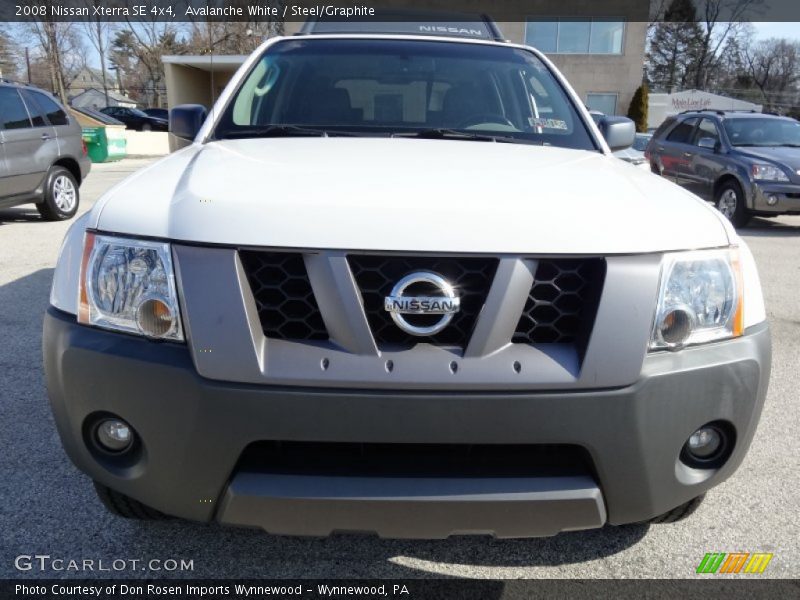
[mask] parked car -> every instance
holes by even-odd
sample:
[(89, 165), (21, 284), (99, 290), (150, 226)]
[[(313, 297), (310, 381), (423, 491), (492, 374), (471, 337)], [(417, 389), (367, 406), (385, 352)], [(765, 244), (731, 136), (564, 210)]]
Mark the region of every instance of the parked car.
[(118, 106), (110, 106), (100, 109), (100, 111), (124, 123), (127, 129), (142, 131), (168, 131), (168, 119), (152, 116), (138, 109)]
[(0, 208), (30, 203), (34, 203), (45, 220), (65, 220), (73, 217), (78, 210), (80, 198), (79, 187), (90, 171), (91, 165), (82, 136), (81, 126), (51, 94), (31, 86), (0, 79)]
[(751, 112), (721, 111), (687, 111), (667, 119), (657, 130), (647, 148), (647, 155), (653, 171), (714, 202), (719, 211), (739, 227), (745, 226), (752, 215), (773, 216), (784, 214), (800, 214), (800, 122), (791, 118)]
[(169, 117), (169, 113), (168, 109), (160, 108), (149, 108), (142, 111), (150, 116), (158, 118), (167, 121)]
[(748, 450), (764, 401), (770, 369), (770, 336), (753, 256), (726, 219), (694, 195), (663, 179), (625, 165), (610, 153), (634, 142), (634, 125), (627, 118), (604, 116), (596, 129), (579, 98), (540, 51), (481, 34), (480, 23), (456, 29), (461, 38), (417, 35), (357, 31), (351, 32), (271, 38), (258, 48), (230, 81), (209, 118), (197, 104), (171, 109), (171, 132), (189, 145), (110, 190), (67, 234), (57, 266), (44, 328), (44, 364), (56, 423), (67, 454), (93, 481), (102, 502), (116, 515), (133, 518), (177, 517), (255, 527), (282, 534), (326, 535), (334, 531), (373, 531), (385, 537), (441, 538), (464, 532), (523, 537), (643, 521), (672, 522), (691, 514), (706, 492), (733, 474)]

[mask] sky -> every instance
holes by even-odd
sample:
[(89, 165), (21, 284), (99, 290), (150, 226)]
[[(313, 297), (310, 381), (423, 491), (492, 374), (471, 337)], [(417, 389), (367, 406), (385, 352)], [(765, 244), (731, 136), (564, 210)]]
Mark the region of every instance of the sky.
[(773, 37), (782, 38), (786, 38), (795, 40), (800, 39), (800, 23), (796, 22), (752, 22), (755, 29), (757, 39), (765, 39)]

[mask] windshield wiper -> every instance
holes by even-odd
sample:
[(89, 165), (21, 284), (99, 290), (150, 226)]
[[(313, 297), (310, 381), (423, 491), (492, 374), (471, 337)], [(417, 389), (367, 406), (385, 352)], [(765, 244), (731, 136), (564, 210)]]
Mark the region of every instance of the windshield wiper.
[(392, 133), (390, 137), (403, 137), (423, 139), (455, 139), (504, 143), (541, 143), (528, 140), (523, 140), (511, 137), (479, 133), (446, 128), (432, 128), (414, 131)]
[(302, 137), (306, 136), (319, 137), (326, 137), (330, 134), (326, 130), (303, 127), (294, 125), (268, 125), (270, 126), (244, 128), (226, 132), (225, 138), (247, 138), (290, 137)]

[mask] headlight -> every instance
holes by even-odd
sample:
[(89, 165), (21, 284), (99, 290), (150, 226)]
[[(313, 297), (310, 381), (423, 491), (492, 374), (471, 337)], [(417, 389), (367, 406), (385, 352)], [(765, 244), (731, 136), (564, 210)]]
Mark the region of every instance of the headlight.
[(180, 341), (184, 340), (177, 297), (169, 243), (162, 243), (98, 235), (87, 233), (80, 276), (78, 322), (99, 327), (143, 335), (147, 337)]
[(775, 166), (766, 164), (754, 164), (751, 168), (751, 174), (754, 180), (761, 181), (774, 181), (789, 182), (789, 177), (785, 174), (783, 170)]
[(684, 346), (739, 336), (743, 330), (743, 297), (741, 270), (737, 248), (721, 250), (699, 251), (666, 254), (662, 264), (662, 277), (656, 316), (650, 344), (650, 349), (678, 349)]

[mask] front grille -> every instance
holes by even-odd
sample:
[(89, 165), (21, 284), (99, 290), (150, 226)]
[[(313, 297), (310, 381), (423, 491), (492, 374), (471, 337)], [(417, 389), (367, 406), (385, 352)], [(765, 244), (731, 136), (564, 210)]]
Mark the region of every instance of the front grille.
[[(438, 345), (466, 347), (486, 298), (497, 268), (498, 260), (494, 258), (394, 257), (390, 256), (350, 255), (348, 260), (357, 284), (360, 289), (367, 318), (376, 342), (381, 349), (406, 349), (422, 341)], [(437, 334), (424, 337), (410, 335), (399, 328), (384, 307), (384, 299), (401, 278), (416, 271), (430, 271), (441, 275), (456, 289), (461, 301), (460, 309), (448, 326)]]
[(595, 317), (605, 275), (605, 261), (601, 259), (541, 259), (539, 263), (527, 302), (512, 339), (514, 343), (536, 344), (559, 343), (585, 345)]
[(260, 441), (248, 445), (240, 457), (236, 470), (261, 473), (321, 476), (398, 477), (535, 477), (577, 475), (595, 472), (589, 453), (581, 446), (546, 444), (454, 444), (370, 443)]
[(318, 307), (306, 270), (302, 254), (240, 250), (239, 255), (256, 302), (258, 312), (264, 334), (271, 338), (298, 341), (315, 340), (328, 340), (329, 336)]

